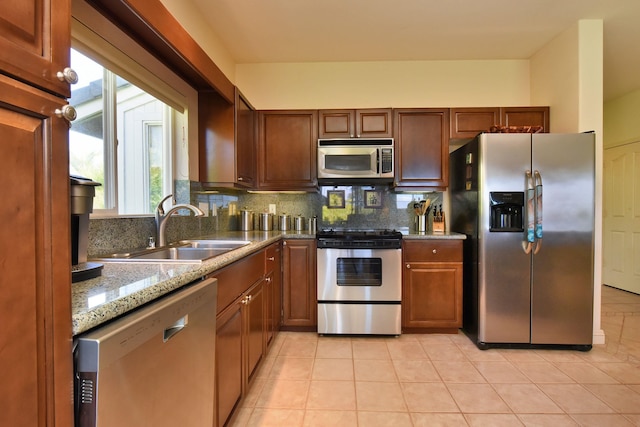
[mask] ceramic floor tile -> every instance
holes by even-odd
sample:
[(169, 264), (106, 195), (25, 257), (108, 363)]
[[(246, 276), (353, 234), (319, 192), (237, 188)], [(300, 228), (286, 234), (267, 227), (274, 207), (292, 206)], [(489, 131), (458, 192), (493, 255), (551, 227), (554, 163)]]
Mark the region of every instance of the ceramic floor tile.
[(310, 381), (291, 380), (271, 379), (267, 379), (259, 396), (256, 402), (256, 407), (283, 409), (304, 409), (305, 407)]
[(358, 425), (357, 415), (356, 411), (342, 411), (320, 410), (307, 410), (305, 413), (303, 425), (305, 427), (326, 427), (330, 426), (341, 427), (357, 427)]
[(518, 414), (531, 413), (547, 413), (549, 414), (560, 413), (564, 412), (534, 384), (493, 384), (493, 387), (500, 396), (509, 406), (513, 412)]
[(386, 342), (382, 341), (369, 341), (361, 340), (355, 341), (352, 342), (353, 356), (354, 359), (390, 359), (390, 356)]
[(597, 398), (584, 387), (577, 384), (540, 384), (539, 388), (550, 398), (567, 413), (572, 414), (578, 413), (593, 414), (602, 414), (615, 412), (601, 400)]
[(580, 362), (581, 360), (576, 351), (560, 350), (534, 350), (539, 355), (545, 360), (552, 362)]
[(394, 341), (386, 343), (391, 357), (391, 358), (395, 360), (426, 360), (427, 356), (422, 347), (418, 341)]
[(406, 412), (378, 412), (358, 411), (358, 426), (375, 427), (413, 427), (410, 415)]
[(574, 383), (574, 380), (562, 372), (549, 362), (544, 361), (542, 362), (513, 362), (514, 366), (527, 376), (533, 383)]
[(521, 426), (523, 425), (517, 417), (516, 415), (510, 414), (465, 414), (465, 417), (470, 427), (510, 427)]
[(470, 347), (460, 347), (463, 352), (468, 359), (473, 362), (478, 361), (506, 361), (506, 359), (499, 349), (495, 349), (481, 350), (475, 346)]
[(298, 427), (302, 426), (304, 415), (304, 410), (282, 409), (255, 408), (253, 411), (246, 425), (249, 427), (280, 427), (284, 426), (291, 427)]
[(393, 363), (399, 382), (436, 382), (441, 381), (441, 379), (431, 362), (426, 360), (393, 360)]
[(315, 356), (317, 345), (317, 340), (303, 339), (295, 340), (297, 339), (287, 339), (283, 344), (278, 354), (279, 357), (289, 357), (304, 358), (302, 357), (314, 358)]
[(482, 361), (478, 362), (473, 362), (474, 366), (489, 383), (530, 383), (529, 379), (509, 362), (491, 361)]
[(555, 363), (555, 366), (578, 383), (587, 384), (601, 383), (614, 384), (619, 383), (615, 379), (589, 363)]
[(241, 403), (241, 407), (254, 407), (264, 387), (266, 380), (265, 378), (254, 378), (250, 385), (249, 389)]
[(458, 362), (432, 361), (433, 364), (443, 381), (447, 383), (485, 383), (486, 381), (482, 375), (478, 371), (471, 362)]
[(640, 414), (623, 414), (624, 417), (628, 420), (635, 426), (640, 426)]
[(407, 409), (399, 383), (381, 382), (370, 382), (356, 381), (356, 393), (357, 407), (359, 411), (392, 411), (390, 412), (402, 411), (406, 412)]
[(523, 424), (527, 427), (577, 427), (580, 425), (568, 415), (552, 414), (517, 414), (518, 417)]
[(316, 354), (316, 358), (345, 358), (350, 359), (352, 356), (351, 340), (349, 339), (328, 337), (322, 337), (318, 342)]
[(353, 359), (315, 359), (312, 374), (312, 380), (353, 380), (354, 378)]
[(456, 337), (459, 335), (443, 334), (418, 334), (418, 340), (422, 345), (429, 344), (450, 344), (454, 343), (451, 337)]
[(392, 360), (384, 360), (354, 359), (353, 364), (356, 382), (357, 381), (399, 382), (393, 365)]
[(631, 414), (636, 413), (640, 414), (640, 393), (638, 393), (629, 387), (617, 384), (588, 384), (584, 386), (600, 399), (619, 413), (627, 413)]
[(540, 362), (545, 361), (540, 355), (533, 351), (518, 349), (500, 349), (499, 352), (503, 355), (506, 360), (513, 362)]
[(466, 361), (468, 360), (465, 354), (459, 347), (452, 343), (432, 343), (428, 344), (422, 343), (422, 347), (427, 354), (430, 360), (435, 361)]
[(310, 379), (315, 359), (309, 358), (278, 357), (275, 361), (268, 378), (274, 378), (298, 380), (306, 380)]
[(597, 414), (593, 415), (581, 414), (571, 415), (581, 427), (633, 427), (634, 425), (627, 419), (624, 416), (616, 414)]
[(236, 410), (236, 412), (228, 424), (229, 427), (245, 427), (248, 423), (251, 416), (253, 412), (253, 407), (241, 407)]
[(621, 383), (626, 384), (640, 384), (640, 366), (635, 366), (629, 363), (621, 362), (619, 363), (594, 363), (594, 366), (598, 368), (617, 380)]
[(461, 412), (447, 388), (443, 383), (401, 383), (403, 394), (409, 410), (411, 412), (453, 413)]
[(489, 384), (446, 384), (449, 391), (462, 412), (465, 413), (510, 413), (511, 409), (507, 405), (500, 396)]
[(462, 414), (458, 413), (411, 413), (411, 417), (413, 422), (414, 427), (465, 427), (469, 425)]
[(356, 405), (354, 381), (314, 381), (311, 382), (306, 409), (346, 410), (356, 410)]

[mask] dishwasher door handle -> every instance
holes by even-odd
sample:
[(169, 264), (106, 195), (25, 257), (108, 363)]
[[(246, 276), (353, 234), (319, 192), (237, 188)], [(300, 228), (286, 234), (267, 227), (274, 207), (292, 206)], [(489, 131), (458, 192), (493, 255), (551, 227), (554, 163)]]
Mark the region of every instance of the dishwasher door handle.
[(163, 342), (166, 342), (172, 338), (186, 327), (188, 323), (188, 315), (181, 318), (172, 325), (165, 329), (163, 333)]

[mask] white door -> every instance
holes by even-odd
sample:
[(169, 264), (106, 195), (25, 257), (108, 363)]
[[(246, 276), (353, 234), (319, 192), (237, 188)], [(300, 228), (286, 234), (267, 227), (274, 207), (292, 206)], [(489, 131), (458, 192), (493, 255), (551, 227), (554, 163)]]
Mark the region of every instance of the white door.
[(604, 284), (640, 294), (640, 141), (622, 146), (606, 149), (604, 153), (604, 187), (603, 232), (604, 236), (603, 261), (603, 280)]

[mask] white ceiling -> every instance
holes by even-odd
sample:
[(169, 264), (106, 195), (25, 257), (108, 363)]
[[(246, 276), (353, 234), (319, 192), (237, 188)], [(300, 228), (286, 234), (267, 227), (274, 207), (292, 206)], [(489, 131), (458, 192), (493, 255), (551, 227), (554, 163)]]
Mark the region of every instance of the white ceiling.
[(547, 43), (581, 19), (604, 19), (604, 90), (605, 101), (640, 88), (640, 0), (191, 0), (201, 11), (237, 63), (442, 60), (499, 59), (527, 59)]

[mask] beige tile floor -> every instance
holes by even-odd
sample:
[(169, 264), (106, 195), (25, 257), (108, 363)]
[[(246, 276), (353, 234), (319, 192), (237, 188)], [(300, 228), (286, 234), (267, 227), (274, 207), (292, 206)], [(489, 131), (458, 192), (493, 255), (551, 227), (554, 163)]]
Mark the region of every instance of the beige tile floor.
[(394, 426), (640, 426), (640, 296), (605, 287), (603, 291), (603, 324), (608, 344), (595, 346), (590, 352), (555, 350), (508, 350), (504, 349), (478, 350), (465, 335), (403, 335), (397, 338), (369, 338), (319, 337), (313, 333), (280, 332), (231, 425), (236, 426)]

